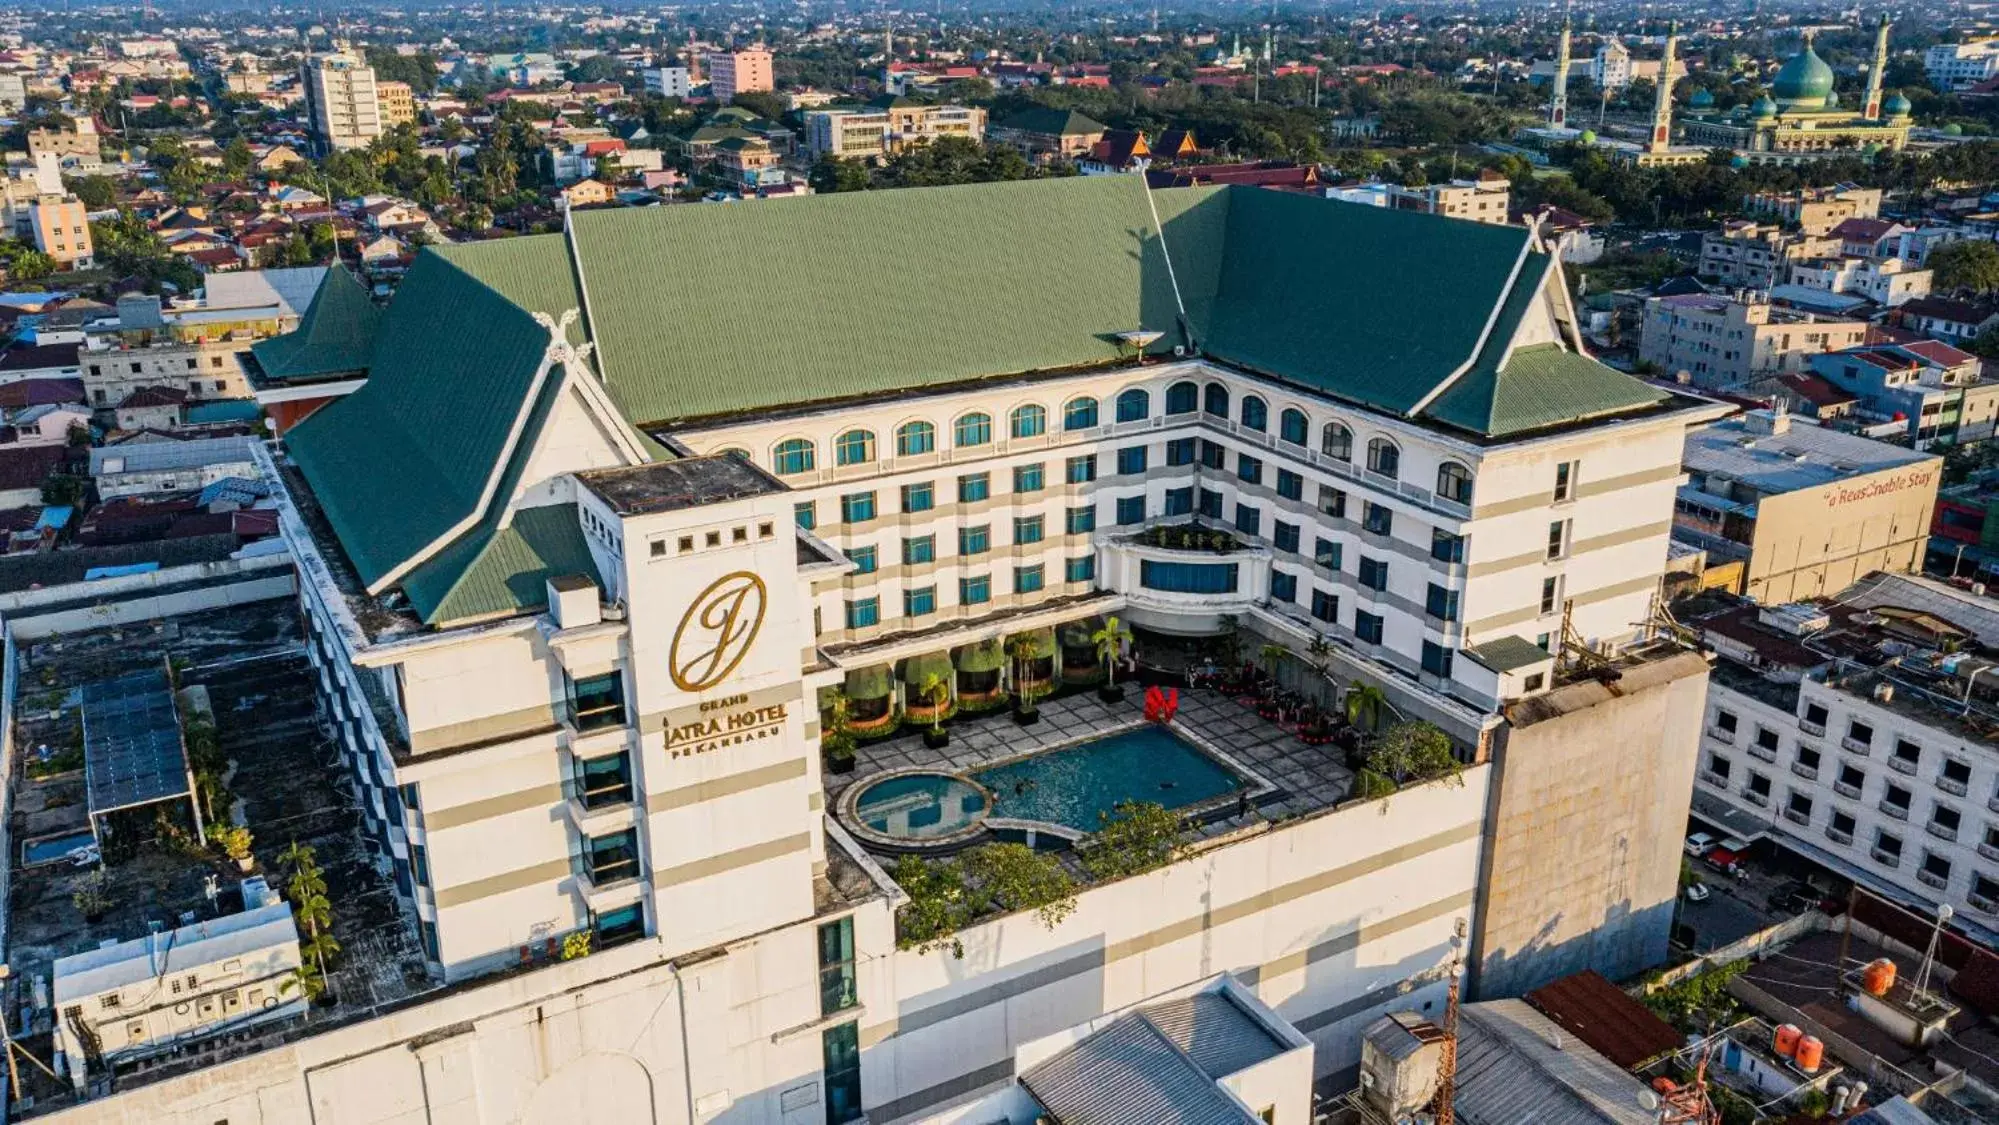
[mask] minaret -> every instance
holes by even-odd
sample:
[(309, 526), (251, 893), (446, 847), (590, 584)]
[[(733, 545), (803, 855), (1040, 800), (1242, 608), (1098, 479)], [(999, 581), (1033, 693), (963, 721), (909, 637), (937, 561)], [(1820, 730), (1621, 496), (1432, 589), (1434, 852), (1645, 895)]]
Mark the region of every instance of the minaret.
[(1553, 79), (1553, 91), (1550, 109), (1549, 123), (1551, 128), (1560, 129), (1566, 126), (1568, 74), (1571, 62), (1571, 23), (1566, 17), (1560, 35)]
[(1889, 35), (1890, 25), (1888, 16), (1884, 13), (1880, 18), (1876, 38), (1874, 56), (1866, 90), (1863, 117), (1868, 120), (1880, 120), (1889, 47)]
[(1657, 86), (1651, 136), (1648, 151), (1656, 153), (1665, 151), (1669, 145), (1671, 127), (1673, 78), (1676, 59), (1677, 37), (1677, 20), (1670, 23), (1661, 63), (1661, 68)]

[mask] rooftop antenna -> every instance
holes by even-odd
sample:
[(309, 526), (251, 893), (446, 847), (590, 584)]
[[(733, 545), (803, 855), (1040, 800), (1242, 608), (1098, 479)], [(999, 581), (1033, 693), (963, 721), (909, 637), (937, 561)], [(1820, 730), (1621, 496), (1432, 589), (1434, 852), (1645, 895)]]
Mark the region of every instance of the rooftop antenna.
[(1936, 909), (1936, 917), (1928, 944), (1913, 987), (1916, 998), (1927, 1000), (1932, 999), (1928, 990), (1931, 973), (1934, 965), (1942, 930), (1945, 924), (1953, 915), (1952, 907), (1947, 904), (1939, 904)]
[(1190, 352), (1194, 350), (1197, 341), (1193, 339), (1177, 277), (1170, 255), (1170, 247), (1165, 236), (1147, 174), (1141, 171), (1137, 174), (1146, 198), (1174, 296), (1183, 338), (1185, 338)]
[(1466, 921), (1461, 917), (1456, 920), (1454, 934), (1451, 940), (1452, 954), (1450, 964), (1442, 1050), (1439, 1066), (1440, 1081), (1435, 1098), (1434, 1125), (1454, 1125), (1454, 1095), (1458, 1053), (1460, 990), (1461, 945), (1467, 931)]

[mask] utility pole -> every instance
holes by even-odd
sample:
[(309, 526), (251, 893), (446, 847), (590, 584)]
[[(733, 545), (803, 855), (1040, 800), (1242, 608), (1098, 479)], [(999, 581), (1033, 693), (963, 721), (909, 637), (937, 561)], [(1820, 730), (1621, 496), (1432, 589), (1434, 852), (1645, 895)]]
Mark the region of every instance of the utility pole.
[(1453, 937), (1441, 1057), (1439, 1065), (1440, 1079), (1434, 1107), (1434, 1125), (1454, 1125), (1454, 1096), (1458, 1051), (1461, 965), (1461, 943), (1466, 935), (1466, 922), (1460, 917)]

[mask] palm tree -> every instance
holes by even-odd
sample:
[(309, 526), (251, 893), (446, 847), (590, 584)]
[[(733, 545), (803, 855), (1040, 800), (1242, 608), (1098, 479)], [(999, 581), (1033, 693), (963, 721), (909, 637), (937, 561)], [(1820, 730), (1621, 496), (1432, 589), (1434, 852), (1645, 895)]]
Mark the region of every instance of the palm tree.
[(302, 845), (294, 841), (279, 857), (279, 864), (291, 871), (286, 887), (297, 917), (308, 935), (300, 944), (301, 957), (311, 963), (312, 973), (299, 972), (296, 982), (309, 999), (315, 999), (325, 991), (326, 960), (340, 951), (341, 945), (329, 934), (332, 918), (326, 883), (317, 865), (315, 850), (309, 845)]
[(948, 681), (943, 675), (932, 673), (925, 676), (915, 688), (915, 696), (921, 704), (931, 709), (930, 730), (934, 734), (942, 729), (945, 707), (950, 697)]
[(1022, 694), (1026, 683), (1026, 670), (1030, 661), (1037, 657), (1038, 648), (1033, 637), (1027, 634), (1016, 634), (1005, 641), (1005, 652), (1011, 663), (1016, 694)]
[(1267, 643), (1259, 648), (1259, 657), (1273, 682), (1276, 680), (1278, 669), (1286, 658), (1290, 655), (1289, 651), (1284, 645), (1273, 643)]
[(1348, 722), (1354, 726), (1372, 730), (1378, 727), (1384, 712), (1393, 711), (1384, 693), (1377, 685), (1356, 682), (1348, 690), (1345, 700), (1345, 712)]
[(1125, 628), (1118, 617), (1114, 615), (1108, 617), (1103, 626), (1092, 633), (1090, 639), (1098, 658), (1106, 670), (1106, 688), (1116, 687), (1116, 660), (1124, 644), (1130, 640), (1132, 635), (1129, 629)]

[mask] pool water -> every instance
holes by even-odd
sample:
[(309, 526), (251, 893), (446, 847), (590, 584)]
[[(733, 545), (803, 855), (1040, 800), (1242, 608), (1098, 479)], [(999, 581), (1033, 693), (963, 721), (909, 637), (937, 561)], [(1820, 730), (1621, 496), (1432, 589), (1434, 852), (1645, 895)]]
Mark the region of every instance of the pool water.
[(1086, 833), (1099, 831), (1103, 817), (1124, 801), (1151, 801), (1173, 810), (1236, 792), (1244, 783), (1228, 768), (1160, 726), (1147, 726), (977, 771), (970, 776), (993, 793), (992, 816), (1057, 823)]
[(856, 802), (853, 813), (866, 827), (885, 836), (918, 841), (941, 838), (971, 828), (989, 811), (987, 799), (976, 787), (948, 774), (922, 773), (892, 777), (869, 785)]
[(59, 836), (28, 840), (23, 844), (23, 866), (29, 866), (50, 863), (61, 860), (73, 849), (94, 843), (94, 834), (86, 829), (81, 831)]

